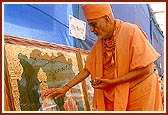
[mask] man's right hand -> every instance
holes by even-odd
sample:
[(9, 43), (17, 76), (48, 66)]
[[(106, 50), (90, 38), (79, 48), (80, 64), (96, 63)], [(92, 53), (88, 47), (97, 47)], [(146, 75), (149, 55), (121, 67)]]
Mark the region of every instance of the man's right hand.
[(43, 98), (52, 98), (50, 97), (56, 95), (55, 99), (57, 99), (63, 96), (64, 94), (65, 96), (65, 94), (69, 89), (69, 87), (65, 86), (58, 88), (51, 88), (46, 91), (43, 96)]

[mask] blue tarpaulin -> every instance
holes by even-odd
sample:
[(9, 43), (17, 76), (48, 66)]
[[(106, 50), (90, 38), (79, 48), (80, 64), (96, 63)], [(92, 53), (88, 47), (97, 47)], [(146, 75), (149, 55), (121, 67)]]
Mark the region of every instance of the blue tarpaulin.
[[(69, 35), (69, 15), (73, 15), (75, 17), (79, 19), (87, 22), (84, 16), (83, 12), (81, 8), (81, 4), (4, 4), (4, 34), (10, 34), (15, 36), (19, 36), (32, 39), (59, 44), (90, 50), (92, 46), (96, 39), (96, 36), (92, 33), (90, 31), (89, 26), (87, 23), (86, 30), (87, 28), (86, 35), (86, 40), (80, 40), (73, 37)], [(163, 73), (164, 68), (164, 37), (156, 25), (156, 23), (152, 18), (151, 20), (150, 15), (149, 6), (146, 4), (111, 4), (115, 18), (118, 18), (124, 21), (134, 23), (138, 25), (145, 31), (148, 36), (151, 43), (155, 48), (161, 55), (159, 59), (156, 64), (159, 66), (163, 66), (160, 69), (160, 73)]]

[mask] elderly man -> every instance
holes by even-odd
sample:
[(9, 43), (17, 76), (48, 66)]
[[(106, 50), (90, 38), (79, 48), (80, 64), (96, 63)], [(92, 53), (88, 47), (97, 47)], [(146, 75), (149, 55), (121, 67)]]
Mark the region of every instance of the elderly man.
[(82, 8), (89, 24), (91, 32), (92, 32), (98, 36), (97, 40), (93, 46), (87, 59), (84, 69), (77, 75), (68, 83), (64, 86), (59, 88), (52, 88), (47, 91), (44, 95), (49, 97), (56, 94), (56, 98), (63, 96), (69, 89), (80, 82), (86, 78), (91, 74), (92, 81), (92, 85), (94, 89), (94, 94), (93, 107), (94, 107), (101, 111), (150, 111), (161, 110), (162, 106), (161, 99), (161, 95), (157, 78), (157, 76), (154, 72), (154, 66), (153, 62), (158, 59), (160, 55), (158, 54), (149, 42), (147, 36), (144, 32), (139, 26), (126, 22), (114, 18), (111, 8), (109, 4), (87, 4), (82, 6)]

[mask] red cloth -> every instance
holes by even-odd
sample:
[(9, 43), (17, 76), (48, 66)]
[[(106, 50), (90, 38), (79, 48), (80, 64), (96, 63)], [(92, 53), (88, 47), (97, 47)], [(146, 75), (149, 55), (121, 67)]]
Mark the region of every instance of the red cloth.
[(69, 98), (65, 101), (64, 105), (64, 109), (67, 111), (78, 111), (78, 108), (76, 104), (76, 101), (71, 98)]

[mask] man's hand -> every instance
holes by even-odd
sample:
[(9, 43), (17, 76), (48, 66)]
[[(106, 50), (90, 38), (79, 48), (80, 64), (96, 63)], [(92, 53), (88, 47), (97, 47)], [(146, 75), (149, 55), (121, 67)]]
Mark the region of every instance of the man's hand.
[(51, 88), (46, 91), (43, 96), (43, 98), (51, 98), (51, 96), (56, 96), (55, 99), (57, 99), (63, 96), (64, 94), (65, 96), (65, 93), (70, 89), (68, 87), (64, 86), (63, 87), (57, 88)]
[(103, 89), (109, 86), (110, 84), (111, 86), (111, 80), (107, 79), (97, 78), (91, 81), (91, 83), (92, 87), (96, 89)]

